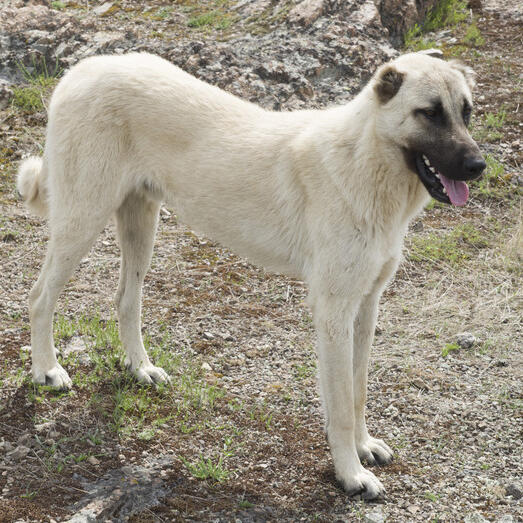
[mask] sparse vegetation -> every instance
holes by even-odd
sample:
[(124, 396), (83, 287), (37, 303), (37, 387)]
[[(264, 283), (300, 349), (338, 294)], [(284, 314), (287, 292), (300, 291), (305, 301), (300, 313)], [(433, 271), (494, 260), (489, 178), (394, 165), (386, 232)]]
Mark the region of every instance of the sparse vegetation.
[[(60, 300), (54, 326), (60, 362), (75, 381), (71, 393), (31, 384), (27, 296), (42, 263), (48, 232), (44, 223), (23, 210), (16, 196), (14, 178), (19, 158), (28, 153), (41, 152), (44, 142), (44, 103), (59, 74), (46, 73), (42, 64), (32, 68), (21, 88), (38, 87), (32, 97), (25, 94), (0, 113), (2, 283), (0, 349), (0, 460), (7, 474), (0, 476), (0, 510), (6, 521), (65, 519), (92, 484), (119, 471), (114, 505), (134, 497), (131, 488), (140, 483), (150, 496), (158, 484), (165, 490), (158, 504), (130, 517), (137, 521), (208, 521), (224, 516), (232, 520), (362, 520), (376, 508), (390, 521), (460, 520), (479, 510), (487, 520), (497, 521), (506, 513), (518, 518), (520, 506), (503, 492), (506, 485), (521, 474), (517, 453), (506, 451), (517, 447), (522, 406), (516, 369), (520, 360), (521, 294), (523, 230), (518, 198), (521, 157), (514, 142), (521, 140), (516, 97), (521, 87), (516, 25), (508, 18), (499, 39), (492, 38), (499, 20), (485, 10), (479, 19), (463, 18), (442, 46), (446, 56), (458, 56), (478, 71), (474, 133), (486, 155), (487, 169), (483, 178), (471, 184), (471, 200), (462, 210), (431, 201), (408, 240), (405, 259), (382, 299), (369, 376), (368, 426), (372, 435), (383, 438), (395, 449), (395, 464), (374, 471), (387, 484), (390, 497), (401, 501), (377, 506), (349, 500), (335, 481), (322, 427), (321, 405), (316, 384), (313, 323), (305, 303), (307, 290), (301, 282), (269, 274), (183, 227), (172, 210), (161, 215), (155, 254), (144, 290), (143, 336), (152, 361), (170, 372), (172, 383), (149, 388), (140, 384), (126, 371), (112, 300), (117, 285), (118, 255), (113, 224), (109, 226), (76, 272)], [(53, 8), (90, 20), (102, 31), (114, 21), (118, 28), (140, 26), (141, 33), (173, 43), (182, 36), (207, 45), (241, 31), (261, 35), (282, 24), (295, 1), (269, 2), (248, 19), (236, 19), (235, 2), (176, 0), (150, 5), (127, 0), (102, 18), (90, 17), (86, 2), (54, 2)], [(469, 351), (447, 342), (466, 329), (481, 340)], [(412, 33), (420, 46), (436, 47), (426, 23)], [(157, 460), (164, 460), (149, 484), (139, 471)], [(16, 461), (6, 443), (29, 449), (27, 457)], [(311, 30), (286, 25), (285, 32), (303, 31), (303, 59)], [(189, 27), (186, 22), (214, 12), (206, 24)], [(280, 91), (268, 80), (265, 92), (278, 98)], [(235, 79), (232, 69), (217, 81)], [(442, 11), (434, 19), (457, 18)], [(220, 29), (221, 17), (232, 23)], [(368, 64), (353, 67), (358, 75)], [(355, 50), (355, 63), (365, 53)]]
[(436, 3), (436, 5), (428, 14), (425, 20), (422, 24), (416, 24), (404, 34), (404, 48), (414, 51), (440, 47), (435, 42), (428, 40), (424, 37), (425, 34), (444, 27), (453, 27), (463, 22), (467, 19), (468, 13), (466, 2), (462, 0), (443, 0)]
[(28, 85), (13, 88), (13, 104), (17, 107), (26, 112), (34, 112), (43, 110), (46, 107), (44, 101), (57, 83), (61, 72), (57, 67), (54, 71), (49, 71), (46, 63), (43, 60), (40, 65), (33, 64), (33, 69), (41, 72), (31, 72), (20, 63), (20, 68)]
[(474, 225), (465, 223), (458, 225), (445, 234), (433, 233), (427, 235), (413, 236), (410, 250), (409, 259), (413, 261), (435, 264), (442, 263), (446, 265), (454, 266), (463, 261), (470, 259), (473, 253), (488, 246), (488, 241), (484, 233), (477, 229)]

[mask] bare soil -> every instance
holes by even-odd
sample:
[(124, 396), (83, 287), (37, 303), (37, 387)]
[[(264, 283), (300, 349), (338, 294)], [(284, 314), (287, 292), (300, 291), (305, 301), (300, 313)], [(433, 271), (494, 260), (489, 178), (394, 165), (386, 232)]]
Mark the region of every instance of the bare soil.
[[(112, 223), (108, 226), (63, 293), (58, 304), (57, 348), (89, 356), (69, 356), (66, 365), (76, 385), (71, 393), (59, 393), (31, 385), (27, 297), (44, 257), (47, 233), (46, 224), (28, 213), (17, 199), (14, 180), (18, 159), (44, 144), (45, 111), (28, 113), (12, 106), (0, 112), (0, 243), (0, 356), (0, 521), (89, 521), (88, 514), (100, 521), (381, 521), (502, 521), (523, 521), (521, 501), (522, 379), (522, 286), (521, 133), (522, 27), (516, 2), (483, 2), (483, 11), (477, 12), (477, 26), (485, 41), (478, 48), (461, 45), (467, 26), (452, 30), (456, 42), (444, 43), (445, 53), (455, 52), (478, 72), (475, 119), (484, 136), (481, 147), (505, 168), (497, 183), (504, 190), (482, 192), (473, 186), (471, 201), (464, 210), (433, 205), (414, 223), (406, 245), (405, 260), (383, 297), (370, 368), (368, 412), (370, 430), (394, 448), (394, 463), (373, 470), (387, 487), (387, 498), (376, 505), (349, 499), (336, 482), (322, 426), (322, 412), (316, 382), (315, 341), (303, 283), (265, 272), (177, 223), (175, 209), (163, 209), (152, 266), (145, 285), (143, 326), (156, 361), (170, 352), (174, 385), (157, 390), (143, 387), (129, 379), (121, 367), (117, 342), (96, 339), (114, 328), (112, 299), (117, 285), (119, 254)], [(203, 459), (219, 465), (227, 477), (199, 479), (190, 465)], [(499, 137), (489, 137), (484, 118), (503, 109), (507, 113)], [(455, 345), (457, 333), (470, 332), (476, 340), (469, 349)]]

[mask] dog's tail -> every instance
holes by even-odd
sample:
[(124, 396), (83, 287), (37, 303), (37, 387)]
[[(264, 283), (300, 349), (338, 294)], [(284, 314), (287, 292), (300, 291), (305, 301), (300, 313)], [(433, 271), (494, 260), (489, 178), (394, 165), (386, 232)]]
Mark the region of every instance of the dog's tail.
[(47, 178), (46, 167), (42, 158), (34, 157), (29, 157), (21, 163), (18, 171), (17, 180), (17, 189), (27, 207), (36, 214), (43, 217), (47, 216), (48, 209), (47, 200), (48, 193), (47, 188)]

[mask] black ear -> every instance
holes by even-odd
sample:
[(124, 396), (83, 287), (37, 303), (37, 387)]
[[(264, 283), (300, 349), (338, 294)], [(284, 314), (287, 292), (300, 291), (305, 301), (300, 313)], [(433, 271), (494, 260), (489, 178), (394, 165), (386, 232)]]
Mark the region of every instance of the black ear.
[(393, 65), (385, 66), (380, 72), (379, 70), (374, 87), (376, 93), (381, 103), (385, 104), (397, 94), (403, 82), (404, 77), (404, 73), (399, 72)]

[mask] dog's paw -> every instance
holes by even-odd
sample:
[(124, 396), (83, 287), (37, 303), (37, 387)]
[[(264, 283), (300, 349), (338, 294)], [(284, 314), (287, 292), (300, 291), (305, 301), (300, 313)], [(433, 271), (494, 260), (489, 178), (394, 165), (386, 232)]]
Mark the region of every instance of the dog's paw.
[(132, 365), (127, 364), (127, 366), (139, 382), (147, 384), (155, 385), (161, 383), (170, 383), (171, 380), (169, 375), (161, 367), (157, 367), (149, 363), (150, 364), (142, 365), (136, 368), (133, 368)]
[(343, 478), (338, 475), (337, 478), (343, 486), (350, 497), (359, 497), (365, 500), (372, 500), (385, 497), (385, 489), (383, 485), (376, 477), (373, 473), (363, 468), (359, 472), (352, 476)]
[(365, 462), (369, 465), (384, 465), (390, 463), (393, 458), (393, 452), (387, 444), (383, 441), (369, 436), (366, 440), (358, 444), (357, 445), (357, 451), (361, 462)]
[(33, 382), (37, 384), (50, 386), (56, 389), (65, 390), (72, 388), (72, 382), (68, 374), (60, 364), (56, 363), (56, 365), (47, 371), (40, 370), (33, 367), (32, 372), (33, 378)]

